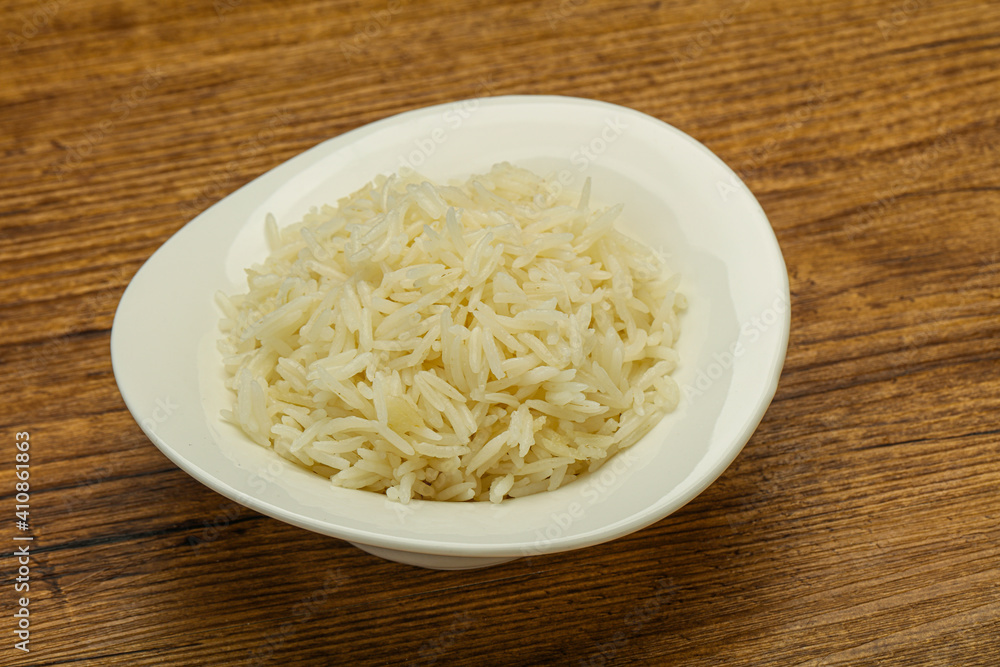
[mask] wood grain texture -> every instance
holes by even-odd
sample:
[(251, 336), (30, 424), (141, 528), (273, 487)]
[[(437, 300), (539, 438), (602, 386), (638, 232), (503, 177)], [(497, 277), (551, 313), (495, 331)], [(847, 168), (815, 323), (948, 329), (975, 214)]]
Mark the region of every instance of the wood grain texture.
[[(14, 433), (31, 431), (33, 552), (30, 655), (13, 649), (14, 558), (3, 558), (0, 664), (724, 665), (994, 665), (1000, 649), (1000, 4), (967, 0), (741, 0), (618, 2), (611, 0), (410, 2), (210, 0), (161, 2), (13, 0), (0, 9), (0, 381), (5, 391), (0, 496), (12, 514)], [(601, 546), (469, 572), (433, 572), (382, 561), (339, 541), (299, 530), (230, 503), (178, 470), (149, 443), (124, 407), (110, 368), (109, 333), (117, 300), (139, 266), (193, 215), (263, 172), (325, 139), (401, 111), (478, 95), (551, 93), (603, 99), (657, 116), (698, 138), (738, 171), (762, 203), (782, 245), (792, 282), (792, 329), (787, 361), (775, 401), (743, 453), (719, 480), (685, 508), (643, 531)], [(11, 516), (2, 520), (4, 542), (16, 534)]]

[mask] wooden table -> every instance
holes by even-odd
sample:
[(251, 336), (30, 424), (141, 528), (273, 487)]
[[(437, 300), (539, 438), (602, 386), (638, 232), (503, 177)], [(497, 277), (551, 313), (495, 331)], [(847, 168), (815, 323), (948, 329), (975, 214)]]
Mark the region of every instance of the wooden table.
[[(3, 526), (6, 553), (28, 543), (30, 593), (16, 592), (17, 556), (3, 558), (0, 664), (789, 665), (793, 664), (994, 665), (1000, 652), (1000, 129), (1000, 4), (967, 0), (745, 0), (614, 2), (610, 0), (371, 2), (229, 0), (149, 3), (48, 0), (12, 0), (2, 11), (0, 266)], [(178, 470), (143, 436), (117, 392), (109, 357), (109, 334), (118, 297), (140, 265), (194, 214), (265, 171), (329, 137), (408, 109), (480, 95), (516, 94), (578, 95), (626, 105), (667, 121), (703, 142), (737, 170), (762, 203), (782, 245), (791, 280), (793, 330), (777, 396), (755, 435), (726, 474), (688, 506), (645, 530), (601, 546), (474, 571), (436, 572), (395, 564), (236, 506)], [(30, 433), (30, 518), (27, 532), (15, 527), (15, 457), (19, 431)], [(29, 654), (15, 648), (19, 597), (30, 599)]]

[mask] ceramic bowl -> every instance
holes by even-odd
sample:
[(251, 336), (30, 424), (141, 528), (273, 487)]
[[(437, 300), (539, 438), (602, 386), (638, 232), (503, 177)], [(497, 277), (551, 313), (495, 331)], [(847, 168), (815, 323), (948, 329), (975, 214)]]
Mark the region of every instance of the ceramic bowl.
[[(126, 405), (150, 440), (173, 462), (219, 494), (276, 519), (349, 542), (380, 557), (424, 567), (454, 569), (486, 566), (520, 557), (588, 547), (629, 534), (666, 517), (699, 494), (727, 468), (753, 433), (773, 397), (785, 356), (790, 321), (788, 276), (775, 235), (760, 205), (734, 172), (696, 140), (659, 120), (628, 108), (591, 100), (546, 96), (514, 96), (467, 100), (408, 112), (375, 122), (319, 144), (251, 182), (191, 220), (153, 254), (131, 281), (117, 309), (111, 337), (113, 369)], [(380, 494), (341, 488), (255, 444), (219, 416), (231, 403), (217, 346), (219, 317), (213, 294), (246, 290), (245, 268), (265, 258), (264, 219), (270, 211), (282, 226), (298, 220), (312, 206), (335, 202), (380, 174), (411, 166), (433, 180), (463, 179), (502, 161), (557, 176), (572, 188), (592, 177), (592, 201), (604, 204), (624, 203), (622, 230), (666, 252), (671, 267), (682, 275), (680, 289), (689, 299), (677, 348), (682, 362), (674, 375), (683, 391), (681, 404), (640, 441), (595, 472), (557, 490), (495, 504), (415, 501), (403, 506)]]

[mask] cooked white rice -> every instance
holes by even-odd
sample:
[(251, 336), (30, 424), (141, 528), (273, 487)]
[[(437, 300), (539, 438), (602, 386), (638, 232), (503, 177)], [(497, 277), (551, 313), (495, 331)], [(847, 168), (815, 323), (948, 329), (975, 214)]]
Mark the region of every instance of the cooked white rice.
[(582, 193), (560, 192), (553, 182), (505, 163), (460, 185), (438, 186), (412, 173), (382, 177), (332, 206), (312, 210), (302, 221), (279, 230), (272, 215), (265, 222), (271, 257), (248, 270), (248, 294), (218, 295), (228, 385), (236, 394), (234, 409), (223, 414), (256, 442), (344, 487), (379, 492), (406, 504), (410, 499), (499, 501), (555, 489), (600, 466), (611, 456), (634, 443), (679, 402), (679, 389), (670, 375), (677, 362), (678, 313), (686, 304), (657, 254), (612, 227), (623, 206), (590, 211), (589, 180)]

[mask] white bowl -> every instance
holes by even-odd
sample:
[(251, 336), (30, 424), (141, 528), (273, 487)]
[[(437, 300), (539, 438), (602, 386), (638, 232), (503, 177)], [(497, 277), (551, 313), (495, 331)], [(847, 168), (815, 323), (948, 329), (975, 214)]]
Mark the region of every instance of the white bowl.
[[(673, 127), (634, 110), (592, 100), (545, 96), (514, 96), (462, 101), (408, 112), (367, 125), (320, 144), (256, 179), (194, 218), (162, 246), (136, 274), (118, 306), (111, 337), (113, 369), (124, 401), (148, 437), (169, 459), (210, 488), (247, 507), (302, 528), (337, 537), (384, 558), (425, 567), (452, 569), (487, 566), (526, 555), (557, 552), (594, 545), (631, 533), (664, 518), (695, 497), (723, 472), (754, 432), (774, 394), (785, 355), (790, 322), (788, 281), (782, 255), (765, 214), (740, 179), (704, 146)], [(625, 202), (624, 231), (668, 251), (671, 267), (683, 275), (680, 290), (689, 298), (678, 348), (682, 362), (674, 375), (685, 393), (680, 406), (632, 448), (612, 459), (601, 470), (555, 491), (493, 504), (416, 501), (404, 506), (375, 493), (340, 488), (254, 444), (218, 415), (231, 399), (223, 384), (215, 291), (232, 293), (246, 289), (244, 268), (265, 258), (264, 219), (272, 211), (281, 225), (298, 220), (313, 204), (332, 203), (380, 174), (411, 166), (433, 179), (464, 178), (504, 160), (543, 173), (560, 171), (573, 188), (592, 176), (593, 200), (605, 204)]]

